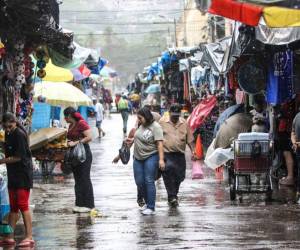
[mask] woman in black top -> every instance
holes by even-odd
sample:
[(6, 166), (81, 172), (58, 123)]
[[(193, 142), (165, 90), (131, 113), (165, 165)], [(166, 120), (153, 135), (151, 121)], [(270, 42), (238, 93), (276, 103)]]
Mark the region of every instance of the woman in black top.
[[(26, 235), (24, 240), (18, 245), (21, 247), (30, 247), (34, 245), (34, 242), (32, 236), (32, 220), (29, 208), (29, 202), (30, 190), (33, 185), (33, 169), (31, 151), (30, 153), (28, 136), (25, 130), (18, 122), (15, 116), (11, 113), (7, 113), (3, 116), (2, 125), (5, 130), (5, 159), (0, 160), (0, 164), (6, 164), (7, 168), (8, 184), (11, 211), (9, 217), (9, 223), (14, 230), (19, 217), (18, 214), (21, 211), (25, 227), (25, 231)], [(15, 245), (14, 235), (9, 235), (0, 242), (3, 245)]]

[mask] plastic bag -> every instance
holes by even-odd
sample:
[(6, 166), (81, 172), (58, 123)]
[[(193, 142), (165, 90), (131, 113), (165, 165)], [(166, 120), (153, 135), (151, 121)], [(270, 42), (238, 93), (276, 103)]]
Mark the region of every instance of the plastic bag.
[(204, 164), (204, 162), (199, 160), (195, 161), (193, 161), (192, 164), (192, 179), (203, 179), (204, 177), (204, 175), (202, 167)]
[(119, 155), (121, 160), (124, 165), (127, 165), (130, 159), (130, 149), (126, 143), (124, 142), (122, 145), (121, 149), (119, 151)]
[(75, 147), (71, 148), (68, 149), (65, 155), (64, 160), (64, 168), (66, 167), (70, 168), (71, 167), (75, 167), (86, 161), (86, 152), (83, 143), (78, 143)]
[(210, 155), (205, 158), (205, 164), (210, 168), (215, 169), (224, 164), (229, 160), (234, 159), (234, 154), (232, 149), (230, 148), (226, 149), (220, 148), (215, 149)]
[(1, 224), (7, 224), (8, 222), (8, 217), (10, 210), (9, 197), (7, 185), (7, 178), (0, 176), (0, 216)]

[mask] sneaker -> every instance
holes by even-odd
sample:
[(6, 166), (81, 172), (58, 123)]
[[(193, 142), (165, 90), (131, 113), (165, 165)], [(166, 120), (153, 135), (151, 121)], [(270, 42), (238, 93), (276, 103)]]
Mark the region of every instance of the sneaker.
[(175, 208), (179, 206), (178, 200), (176, 198), (172, 199), (172, 200), (168, 202), (170, 207), (171, 207)]
[(77, 206), (73, 208), (73, 213), (90, 213), (91, 211), (91, 209), (86, 207), (79, 207)]
[(139, 207), (139, 209), (141, 212), (147, 209), (147, 205), (146, 205)]
[(297, 192), (296, 195), (296, 203), (300, 205), (300, 192)]
[(151, 215), (155, 215), (155, 211), (151, 209), (147, 208), (146, 209), (142, 211), (142, 214), (146, 216)]

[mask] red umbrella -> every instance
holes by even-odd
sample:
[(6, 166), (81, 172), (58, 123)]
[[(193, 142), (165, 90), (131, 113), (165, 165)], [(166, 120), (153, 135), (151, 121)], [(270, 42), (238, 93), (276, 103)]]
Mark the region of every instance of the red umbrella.
[(85, 64), (82, 65), (78, 68), (77, 69), (73, 69), (71, 70), (73, 74), (75, 82), (76, 81), (80, 81), (87, 78), (91, 75), (91, 71), (87, 68)]

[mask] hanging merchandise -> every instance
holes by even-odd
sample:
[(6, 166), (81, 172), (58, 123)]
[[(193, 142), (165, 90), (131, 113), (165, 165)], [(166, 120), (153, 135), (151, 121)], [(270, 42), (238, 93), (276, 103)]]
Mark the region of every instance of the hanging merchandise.
[(249, 94), (255, 94), (260, 93), (260, 92), (265, 90), (266, 86), (266, 74), (263, 66), (259, 63), (257, 58), (253, 57), (248, 60), (250, 61), (245, 63), (239, 68), (238, 73), (238, 83), (242, 90)]
[(189, 101), (190, 100), (189, 89), (189, 74), (188, 72), (184, 72), (183, 74), (184, 78), (184, 83), (183, 81), (184, 87), (184, 93), (183, 97), (185, 101)]
[(286, 51), (284, 52), (278, 52), (273, 55), (270, 62), (268, 71), (267, 86), (267, 102), (273, 105), (280, 104), (288, 101), (292, 99), (294, 94), (293, 87), (293, 51)]
[(14, 46), (14, 66), (16, 83), (16, 87), (19, 89), (21, 88), (22, 84), (24, 84), (26, 83), (25, 74), (25, 69), (24, 58), (25, 60), (24, 50), (25, 44), (23, 40), (19, 40)]

